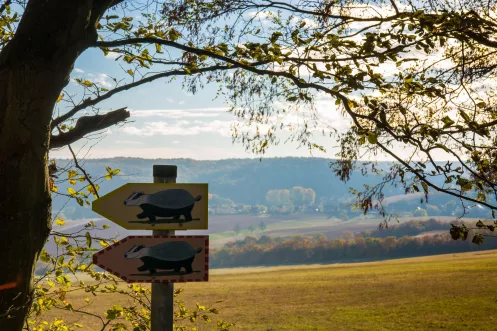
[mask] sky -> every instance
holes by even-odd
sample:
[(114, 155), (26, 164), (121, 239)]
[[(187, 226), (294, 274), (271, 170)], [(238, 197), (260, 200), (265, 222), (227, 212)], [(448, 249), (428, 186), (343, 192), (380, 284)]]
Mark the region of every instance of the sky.
[[(72, 145), (74, 151), (79, 151), (79, 156), (89, 158), (119, 157), (164, 158), (189, 158), (201, 160), (210, 160), (234, 158), (257, 158), (261, 156), (246, 151), (242, 143), (232, 143), (230, 127), (236, 120), (235, 116), (227, 112), (228, 106), (222, 96), (215, 100), (217, 88), (213, 83), (193, 95), (181, 87), (182, 78), (172, 81), (158, 80), (121, 93), (100, 104), (103, 111), (127, 107), (131, 114), (126, 124), (112, 127), (102, 134), (93, 135)], [(112, 55), (106, 56), (99, 50), (92, 49), (85, 52), (76, 61), (71, 78), (81, 78), (100, 83), (104, 87), (110, 88), (113, 82), (110, 77), (122, 77), (122, 71)], [(283, 157), (288, 156), (333, 158), (337, 150), (333, 140), (316, 135), (316, 141), (326, 147), (327, 153), (316, 151), (311, 153), (305, 147), (299, 148), (298, 144), (290, 142), (271, 147), (265, 157)], [(348, 127), (349, 120), (345, 118), (335, 109), (334, 100), (323, 96), (317, 103), (317, 110), (326, 124), (343, 130)], [(50, 151), (50, 157), (70, 158), (71, 154), (67, 148)], [(67, 88), (70, 94), (81, 92), (81, 88), (72, 81)], [(71, 108), (61, 101), (57, 107), (61, 114)], [(284, 140), (289, 136), (282, 132), (280, 140)]]
[[(222, 97), (215, 99), (217, 88), (215, 84), (208, 85), (193, 95), (182, 88), (182, 77), (170, 82), (158, 80), (118, 94), (99, 105), (103, 111), (126, 107), (132, 115), (125, 124), (111, 127), (103, 133), (90, 136), (72, 145), (79, 157), (90, 158), (120, 157), (163, 158), (190, 158), (200, 160), (212, 160), (234, 158), (259, 158), (260, 156), (247, 151), (241, 143), (233, 143), (230, 128), (237, 118), (227, 112), (228, 106)], [(80, 78), (99, 83), (103, 87), (111, 88), (113, 83), (110, 77), (122, 77), (126, 75), (115, 60), (115, 52), (105, 57), (100, 49), (89, 49), (77, 59), (71, 78)], [(311, 153), (306, 147), (299, 148), (298, 143), (284, 141), (289, 137), (288, 133), (278, 132), (281, 142), (278, 146), (271, 146), (264, 157), (319, 157), (334, 158), (338, 150), (335, 139), (327, 137), (323, 137), (318, 134), (314, 136), (315, 142), (323, 146), (327, 152), (315, 150)], [(335, 100), (323, 94), (318, 96), (315, 109), (322, 120), (322, 127), (331, 127), (340, 131), (346, 130), (350, 124), (350, 120), (342, 116), (335, 106)], [(71, 154), (67, 148), (50, 151), (50, 158), (70, 158)], [(81, 87), (72, 80), (67, 87), (68, 94), (72, 95), (82, 91)], [(68, 111), (72, 107), (62, 101), (56, 106), (61, 113)], [(402, 156), (408, 156), (411, 151), (400, 146), (395, 151)], [(377, 155), (375, 160), (392, 160), (384, 155)], [(286, 117), (284, 121), (291, 122), (297, 118)], [(289, 107), (289, 104), (280, 104), (279, 107)], [(446, 159), (445, 155), (438, 159)]]

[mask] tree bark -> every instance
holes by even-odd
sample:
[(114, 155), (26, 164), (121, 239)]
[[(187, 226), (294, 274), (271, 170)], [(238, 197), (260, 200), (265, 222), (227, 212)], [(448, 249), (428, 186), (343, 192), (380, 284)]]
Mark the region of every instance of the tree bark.
[(16, 331), (22, 329), (31, 301), (33, 286), (32, 278), (35, 264), (51, 230), (51, 196), (49, 187), (47, 166), (50, 134), (50, 122), (56, 101), (63, 88), (68, 82), (75, 60), (86, 49), (88, 44), (96, 40), (96, 22), (111, 2), (107, 0), (31, 0), (28, 4), (14, 37), (0, 53), (0, 186), (2, 190), (0, 197), (0, 259), (1, 263), (0, 282), (0, 330)]

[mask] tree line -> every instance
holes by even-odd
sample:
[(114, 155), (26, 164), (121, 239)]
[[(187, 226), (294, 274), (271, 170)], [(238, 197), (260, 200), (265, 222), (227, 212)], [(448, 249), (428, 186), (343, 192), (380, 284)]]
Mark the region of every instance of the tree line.
[[(425, 221), (417, 220), (412, 220), (396, 225), (390, 225), (387, 229), (383, 228), (379, 228), (374, 230), (368, 230), (357, 233), (358, 236), (371, 237), (384, 238), (389, 236), (393, 236), (399, 238), (403, 236), (415, 236), (420, 234), (424, 232), (431, 231), (442, 230), (446, 232), (450, 225), (446, 222), (441, 221), (434, 218), (431, 218)], [(463, 221), (454, 221), (450, 223), (455, 225), (459, 225), (463, 224)]]
[[(295, 264), (303, 264), (349, 262), (370, 261), (388, 259), (474, 251), (482, 248), (467, 241), (454, 241), (448, 233), (438, 235), (417, 237), (403, 236), (399, 238), (392, 236), (380, 238), (357, 236), (353, 238), (329, 240), (322, 234), (311, 236), (296, 236), (289, 238), (272, 238), (265, 235), (258, 238), (249, 235), (243, 240), (227, 244), (220, 249), (213, 250), (210, 261), (210, 267), (215, 268)], [(497, 249), (497, 240), (487, 240), (484, 249)]]

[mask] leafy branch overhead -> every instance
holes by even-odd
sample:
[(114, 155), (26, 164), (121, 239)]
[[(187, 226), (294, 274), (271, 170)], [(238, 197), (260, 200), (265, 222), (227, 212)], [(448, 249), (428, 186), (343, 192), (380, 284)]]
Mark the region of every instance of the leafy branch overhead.
[[(497, 207), (497, 151), (497, 114), (495, 84), (497, 61), (495, 2), (478, 0), (456, 3), (439, 0), (403, 1), (296, 0), (288, 1), (254, 0), (207, 1), (199, 0), (155, 1), (92, 0), (82, 1), (50, 0), (41, 1), (5, 0), (0, 2), (0, 182), (5, 191), (0, 200), (0, 219), (17, 221), (5, 223), (5, 231), (11, 234), (0, 245), (3, 263), (2, 276), (24, 279), (15, 289), (3, 290), (0, 310), (12, 312), (11, 318), (0, 320), (0, 329), (21, 330), (28, 312), (26, 301), (31, 303), (33, 267), (51, 231), (50, 210), (51, 193), (57, 189), (58, 166), (47, 161), (50, 148), (68, 147), (74, 158), (78, 157), (70, 145), (96, 132), (124, 122), (131, 114), (124, 108), (104, 113), (105, 103), (134, 88), (159, 79), (170, 81), (182, 77), (184, 88), (193, 93), (207, 84), (215, 84), (238, 120), (232, 127), (233, 140), (240, 142), (252, 152), (263, 154), (283, 137), (311, 150), (326, 150), (317, 138), (322, 134), (338, 145), (333, 171), (346, 182), (354, 169), (360, 167), (363, 174), (381, 175), (381, 183), (355, 191), (358, 208), (365, 212), (375, 209), (387, 216), (382, 203), (387, 185), (401, 185), (406, 193), (421, 192), (426, 202), (433, 190), (458, 197), (465, 208), (478, 204), (494, 212)], [(89, 49), (96, 49), (115, 59), (122, 72), (104, 81), (82, 77), (74, 68), (77, 58)], [(98, 185), (75, 161), (77, 175), (68, 179), (86, 186), (61, 193), (83, 204), (90, 195), (98, 195)], [(389, 158), (395, 163), (385, 169), (372, 162), (357, 163), (358, 159)], [(466, 228), (452, 228), (454, 239), (466, 238)], [(114, 317), (125, 312), (116, 306), (108, 315)], [(473, 242), (481, 244), (482, 235), (473, 237)], [(489, 223), (479, 229), (492, 232)], [(117, 175), (110, 169), (109, 176)]]
[[(335, 134), (340, 144), (339, 161), (334, 164), (337, 174), (346, 181), (356, 158), (382, 154), (397, 161), (384, 178), (389, 183), (400, 181), (408, 192), (413, 192), (435, 190), (495, 209), (495, 179), (492, 175), (497, 164), (493, 149), (497, 119), (492, 90), (478, 88), (494, 77), (496, 43), (491, 39), (496, 27), (490, 11), (476, 3), (458, 11), (443, 2), (417, 3), (392, 2), (380, 5), (367, 2), (361, 6), (328, 2), (308, 2), (236, 1), (220, 2), (181, 1), (165, 4), (162, 15), (145, 15), (138, 21), (131, 17), (107, 16), (100, 21), (100, 40), (93, 44), (107, 53), (112, 52), (120, 54), (118, 59), (134, 67), (128, 70), (129, 75), (145, 77), (152, 66), (169, 65), (180, 67), (192, 76), (185, 78), (193, 92), (202, 83), (194, 70), (214, 65), (226, 65), (214, 73), (202, 74), (205, 82), (216, 82), (225, 90), (234, 115), (265, 128), (254, 135), (234, 126), (234, 137), (256, 152), (264, 153), (271, 143), (276, 143), (275, 130), (292, 130), (295, 139), (310, 149), (323, 148), (313, 140), (312, 133)], [(340, 131), (329, 125), (324, 125), (315, 111), (299, 111), (302, 106), (312, 110), (317, 102), (328, 99), (335, 100), (335, 107), (330, 107), (327, 112), (342, 112), (350, 121), (349, 129)], [(381, 191), (371, 191), (358, 198), (365, 209), (369, 200), (381, 201)], [(299, 122), (281, 123), (280, 118), (291, 113), (302, 115)], [(441, 156), (453, 160), (444, 166), (436, 162)]]
[[(443, 2), (409, 2), (393, 1), (386, 3), (366, 2), (360, 5), (328, 1), (302, 2), (244, 1), (208, 2), (188, 0), (164, 3), (161, 12), (139, 14), (128, 8), (123, 12), (105, 14), (97, 23), (98, 39), (88, 46), (101, 49), (106, 55), (115, 54), (126, 78), (110, 90), (83, 79), (76, 81), (93, 97), (87, 98), (53, 121), (52, 127), (68, 120), (80, 111), (136, 86), (161, 78), (184, 76), (184, 85), (192, 92), (208, 83), (216, 83), (231, 107), (232, 113), (244, 123), (233, 125), (232, 138), (256, 153), (264, 153), (271, 145), (279, 142), (277, 131), (287, 132), (293, 140), (310, 149), (326, 150), (316, 139), (319, 135), (331, 136), (339, 142), (338, 160), (332, 164), (334, 171), (344, 181), (348, 180), (357, 160), (381, 155), (395, 161), (394, 165), (380, 172), (369, 164), (362, 165), (363, 171), (383, 175), (383, 184), (356, 192), (358, 208), (366, 212), (373, 208), (386, 215), (381, 202), (385, 185), (400, 183), (407, 193), (424, 192), (427, 201), (432, 190), (458, 197), (467, 203), (481, 205), (495, 211), (497, 155), (495, 151), (497, 115), (494, 91), (483, 86), (490, 84), (495, 75), (496, 64), (494, 35), (497, 27), (492, 12), (479, 1), (460, 9)], [(323, 117), (323, 111), (345, 117), (350, 125), (338, 129)], [(254, 123), (257, 132), (247, 131), (243, 125)], [(328, 107), (324, 110), (316, 111), (323, 103)], [(443, 165), (439, 159), (451, 160)]]

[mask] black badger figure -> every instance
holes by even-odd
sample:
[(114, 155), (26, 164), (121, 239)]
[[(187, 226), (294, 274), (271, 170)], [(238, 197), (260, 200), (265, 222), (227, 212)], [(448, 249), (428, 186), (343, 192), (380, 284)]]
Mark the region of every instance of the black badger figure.
[(194, 206), (195, 202), (201, 200), (202, 196), (193, 197), (190, 192), (183, 189), (167, 189), (151, 194), (146, 194), (142, 192), (134, 192), (123, 202), (127, 206), (138, 206), (144, 211), (136, 216), (140, 219), (148, 218), (150, 222), (155, 222), (157, 217), (171, 217), (175, 220), (179, 220), (182, 215), (187, 222), (193, 220), (191, 212)]
[(196, 254), (201, 253), (202, 249), (201, 247), (194, 251), (193, 247), (186, 242), (182, 241), (172, 241), (163, 243), (149, 247), (142, 245), (135, 245), (124, 254), (124, 257), (128, 259), (140, 259), (144, 264), (136, 269), (139, 271), (150, 271), (150, 273), (155, 273), (159, 269), (163, 269), (168, 270), (172, 269), (176, 272), (180, 272), (183, 267), (187, 273), (193, 273), (192, 264)]

